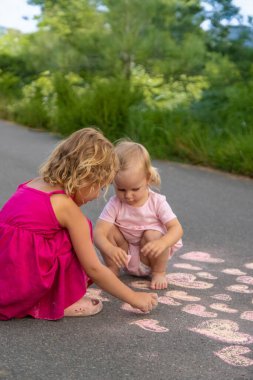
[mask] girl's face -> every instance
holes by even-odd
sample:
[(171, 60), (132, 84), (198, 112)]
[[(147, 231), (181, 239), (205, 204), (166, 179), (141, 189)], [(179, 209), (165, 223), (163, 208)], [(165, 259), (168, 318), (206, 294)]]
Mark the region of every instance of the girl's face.
[(95, 199), (99, 198), (100, 194), (100, 190), (101, 190), (100, 186), (96, 185), (94, 185), (90, 188), (80, 188), (76, 193), (74, 199), (75, 203), (79, 206), (81, 206)]
[(144, 174), (142, 169), (130, 169), (118, 172), (115, 178), (114, 185), (116, 194), (121, 201), (130, 205), (134, 207), (139, 207), (143, 205), (147, 201), (149, 192), (148, 185), (148, 179), (145, 172)]

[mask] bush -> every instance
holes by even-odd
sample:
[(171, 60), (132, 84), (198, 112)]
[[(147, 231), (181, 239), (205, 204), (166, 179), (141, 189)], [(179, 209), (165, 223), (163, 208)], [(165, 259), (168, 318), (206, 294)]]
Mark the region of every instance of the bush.
[(132, 106), (140, 101), (142, 94), (138, 91), (131, 91), (128, 81), (115, 79), (103, 81), (98, 79), (91, 85), (82, 88), (82, 90), (74, 87), (61, 76), (55, 77), (55, 87), (57, 99), (57, 109), (54, 121), (57, 130), (65, 135), (88, 125), (95, 125), (99, 127), (103, 130), (107, 137), (113, 140), (122, 137), (127, 130), (129, 121), (129, 113)]

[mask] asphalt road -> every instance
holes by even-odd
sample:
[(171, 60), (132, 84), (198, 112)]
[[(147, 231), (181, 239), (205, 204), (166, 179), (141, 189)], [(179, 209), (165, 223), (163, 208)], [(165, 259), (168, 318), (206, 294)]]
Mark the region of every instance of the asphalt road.
[[(142, 379), (201, 380), (253, 380), (253, 193), (253, 181), (211, 170), (168, 162), (154, 161), (162, 176), (161, 192), (165, 194), (184, 227), (184, 247), (174, 255), (168, 266), (169, 289), (159, 292), (159, 305), (152, 313), (141, 315), (122, 307), (122, 303), (104, 292), (99, 294), (105, 299), (103, 311), (95, 317), (64, 319), (56, 322), (28, 319), (0, 322), (0, 379), (17, 380), (32, 379), (77, 380), (81, 379), (94, 380)], [(4, 203), (19, 184), (35, 176), (38, 167), (58, 141), (57, 137), (44, 132), (38, 132), (9, 123), (0, 122), (0, 206)], [(105, 202), (101, 199), (86, 206), (83, 210), (94, 223)], [(146, 282), (123, 275), (122, 280), (134, 286), (145, 286)]]

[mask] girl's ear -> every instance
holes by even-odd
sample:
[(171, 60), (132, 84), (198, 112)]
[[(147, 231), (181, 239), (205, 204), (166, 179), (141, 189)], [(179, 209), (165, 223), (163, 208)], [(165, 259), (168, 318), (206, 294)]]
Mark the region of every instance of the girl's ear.
[(151, 173), (149, 173), (151, 172), (147, 173), (147, 181), (149, 185), (151, 181)]

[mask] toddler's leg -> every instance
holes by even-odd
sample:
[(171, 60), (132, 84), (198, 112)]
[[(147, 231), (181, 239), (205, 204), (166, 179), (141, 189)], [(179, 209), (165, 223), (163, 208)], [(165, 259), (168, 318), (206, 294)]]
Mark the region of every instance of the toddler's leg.
[[(117, 226), (113, 226), (110, 231), (108, 238), (111, 244), (122, 249), (127, 253), (128, 253), (128, 244), (124, 237)], [(120, 270), (110, 257), (101, 251), (101, 253), (108, 268), (110, 269), (118, 276)]]
[[(143, 256), (140, 251), (140, 260), (145, 264), (150, 266), (152, 272), (151, 279), (151, 283), (150, 287), (153, 289), (165, 289), (168, 285), (166, 277), (166, 269), (169, 256), (170, 252), (170, 249), (166, 249), (162, 254), (155, 258)], [(151, 241), (160, 239), (163, 236), (161, 232), (153, 230), (147, 230), (143, 233), (140, 245), (142, 247), (147, 243)]]

